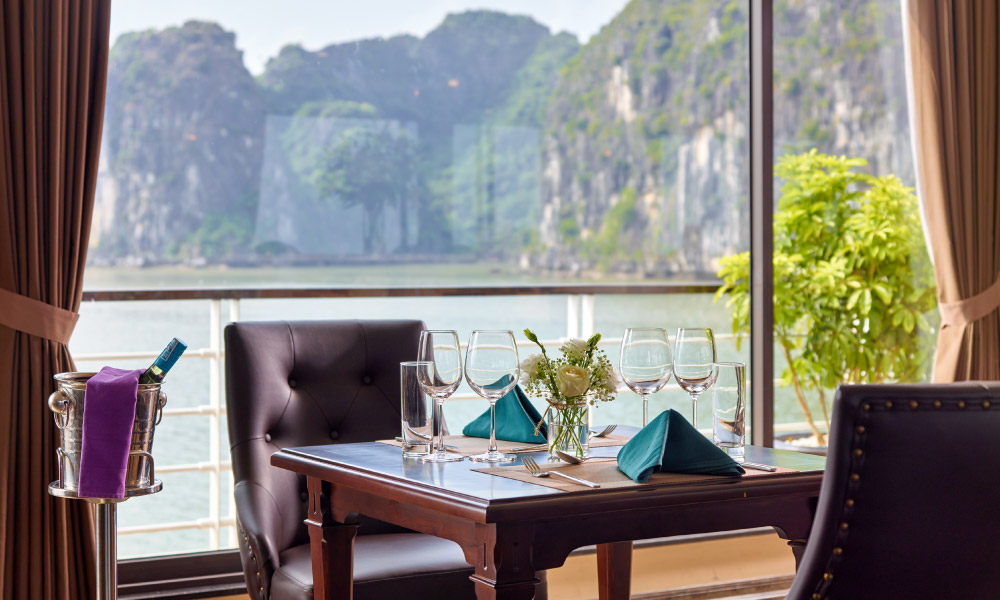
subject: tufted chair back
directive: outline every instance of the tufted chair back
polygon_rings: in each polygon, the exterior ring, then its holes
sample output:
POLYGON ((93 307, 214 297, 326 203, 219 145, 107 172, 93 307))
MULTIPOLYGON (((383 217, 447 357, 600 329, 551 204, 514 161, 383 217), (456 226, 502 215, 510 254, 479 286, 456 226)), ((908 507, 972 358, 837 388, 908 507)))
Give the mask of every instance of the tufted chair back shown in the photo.
POLYGON ((1000 587, 1000 543, 996 542, 1000 525, 1000 382, 930 385, 860 385, 839 387, 835 400, 828 457, 816 515, 802 563, 787 599, 791 600, 854 600, 904 598, 908 600, 996 598, 1000 587))
MULTIPOLYGON (((305 481, 302 476, 270 466, 270 456, 281 448, 336 443, 361 442, 395 437, 400 429, 399 362, 416 359, 419 336, 425 325, 419 321, 356 321, 244 322, 227 325, 225 332, 227 409, 241 555, 250 592, 256 597, 268 597, 271 576, 284 550, 307 542, 305 481)), ((363 517, 359 535, 392 531, 394 526, 363 517)))

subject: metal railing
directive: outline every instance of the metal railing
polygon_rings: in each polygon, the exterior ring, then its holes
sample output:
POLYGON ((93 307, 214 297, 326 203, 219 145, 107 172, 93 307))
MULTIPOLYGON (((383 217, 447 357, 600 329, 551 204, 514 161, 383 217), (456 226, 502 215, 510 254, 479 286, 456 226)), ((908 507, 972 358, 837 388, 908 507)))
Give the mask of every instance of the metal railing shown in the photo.
MULTIPOLYGON (((229 321, 240 321, 242 299, 358 298, 365 297, 417 297, 438 296, 467 297, 509 295, 564 295, 567 299, 567 317, 566 338, 586 338, 594 333, 596 295, 612 294, 666 294, 715 293, 718 284, 651 284, 617 285, 545 285, 492 287, 378 287, 271 289, 206 289, 85 291, 83 301, 115 302, 119 301, 207 300, 209 304, 209 345, 205 348, 189 348, 180 360, 209 360, 208 404, 198 406, 164 409, 163 418, 197 416, 209 419, 209 460, 193 463, 157 466, 159 474, 194 472, 209 473, 208 516, 192 520, 154 523, 118 528, 118 535, 197 529, 208 529, 210 550, 222 549, 222 529, 229 528, 227 547, 236 547, 235 508, 233 496, 221 498, 226 478, 231 478, 231 463, 222 457, 221 420, 224 415, 222 373, 225 354, 222 344, 222 302, 228 303, 229 321), (228 502, 229 516, 223 516, 222 504, 228 502)), ((76 361, 109 362, 123 360, 154 360, 159 353, 155 351, 74 354, 76 361)), ((456 401, 477 398, 471 393, 458 393, 450 399, 456 401)), ((620 345, 621 339, 602 339, 601 345, 620 345)), ((532 346, 529 341, 518 342, 519 347, 532 346)), ((732 338, 732 334, 719 334, 718 339, 732 338)), ((561 340, 546 340, 545 344, 560 344, 561 340)))

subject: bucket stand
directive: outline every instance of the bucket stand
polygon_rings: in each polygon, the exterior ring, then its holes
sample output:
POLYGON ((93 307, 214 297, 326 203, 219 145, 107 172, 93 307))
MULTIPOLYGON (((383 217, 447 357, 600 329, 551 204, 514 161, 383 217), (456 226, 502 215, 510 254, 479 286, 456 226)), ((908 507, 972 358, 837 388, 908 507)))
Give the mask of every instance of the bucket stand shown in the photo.
POLYGON ((116 540, 116 505, 132 497, 154 494, 162 490, 162 481, 153 478, 153 467, 150 461, 150 473, 151 485, 139 488, 125 488, 125 498, 80 498, 75 490, 66 489, 60 486, 60 481, 55 481, 49 484, 49 494, 56 497, 75 499, 96 504, 96 570, 97 600, 117 600, 117 563, 116 540))
POLYGON ((61 373, 54 376, 59 388, 49 396, 48 404, 60 434, 60 445, 57 449, 59 479, 48 485, 49 494, 55 497, 80 500, 96 505, 96 568, 97 600, 117 600, 116 506, 127 499, 156 493, 162 490, 162 482, 155 478, 153 457, 151 453, 154 429, 161 419, 166 397, 158 384, 140 384, 137 391, 136 410, 125 477, 124 498, 91 498, 78 496, 80 462, 82 454, 82 429, 86 382, 95 373, 61 373))

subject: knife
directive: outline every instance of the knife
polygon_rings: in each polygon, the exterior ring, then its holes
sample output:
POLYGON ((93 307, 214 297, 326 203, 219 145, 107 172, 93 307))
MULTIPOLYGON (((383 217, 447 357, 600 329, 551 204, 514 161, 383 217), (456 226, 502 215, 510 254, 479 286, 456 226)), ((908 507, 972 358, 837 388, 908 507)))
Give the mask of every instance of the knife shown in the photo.
POLYGON ((742 466, 752 469, 769 472, 776 472, 777 468, 773 466, 765 465, 756 463, 748 462, 742 462, 742 466))
POLYGON ((551 475, 558 476, 574 482, 580 484, 593 488, 598 488, 602 487, 599 484, 565 474, 555 470, 546 471, 551 475))

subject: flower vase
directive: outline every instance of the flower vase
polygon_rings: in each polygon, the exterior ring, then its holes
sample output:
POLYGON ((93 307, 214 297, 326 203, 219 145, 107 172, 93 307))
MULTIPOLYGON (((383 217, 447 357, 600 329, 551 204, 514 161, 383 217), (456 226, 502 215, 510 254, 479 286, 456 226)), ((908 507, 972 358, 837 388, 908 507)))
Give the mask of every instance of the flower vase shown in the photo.
POLYGON ((581 459, 586 458, 589 454, 589 403, 584 402, 577 404, 550 404, 548 424, 548 447, 550 458, 558 460, 557 450, 581 459))

